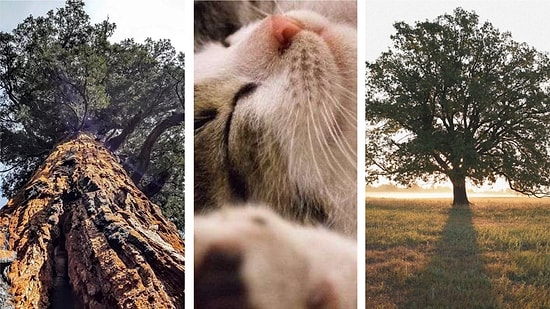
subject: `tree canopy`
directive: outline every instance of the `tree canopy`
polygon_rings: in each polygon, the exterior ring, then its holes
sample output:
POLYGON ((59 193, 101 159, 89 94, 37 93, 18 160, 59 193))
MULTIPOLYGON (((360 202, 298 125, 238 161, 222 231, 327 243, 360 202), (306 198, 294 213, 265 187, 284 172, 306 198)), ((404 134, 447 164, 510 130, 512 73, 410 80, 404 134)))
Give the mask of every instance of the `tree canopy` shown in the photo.
POLYGON ((396 32, 391 38, 394 44, 373 63, 367 63, 367 96, 366 103, 367 137, 366 156, 368 181, 374 181, 380 175, 402 184, 411 184, 419 179, 437 181, 447 178, 453 183, 454 204, 468 204, 465 187, 466 178, 477 184, 494 182, 497 177, 505 177, 512 189, 527 195, 546 196, 550 195, 550 102, 549 98, 550 64, 547 53, 540 52, 524 43, 514 41, 510 33, 498 31, 490 22, 480 23, 477 14, 456 8, 453 15, 445 14, 432 21, 416 22, 413 26, 400 21, 394 24, 396 32))
POLYGON ((10 33, 0 31, 0 161, 9 171, 3 176, 2 189, 4 195, 11 196, 28 178, 54 147, 58 143, 81 131, 91 132, 119 157, 135 183, 155 202, 163 208, 167 216, 183 228, 183 171, 184 55, 175 51, 169 40, 147 40, 141 43, 128 39, 115 43, 109 41, 117 26, 107 20, 93 25, 81 0, 69 0, 64 7, 38 17, 29 16, 10 33))

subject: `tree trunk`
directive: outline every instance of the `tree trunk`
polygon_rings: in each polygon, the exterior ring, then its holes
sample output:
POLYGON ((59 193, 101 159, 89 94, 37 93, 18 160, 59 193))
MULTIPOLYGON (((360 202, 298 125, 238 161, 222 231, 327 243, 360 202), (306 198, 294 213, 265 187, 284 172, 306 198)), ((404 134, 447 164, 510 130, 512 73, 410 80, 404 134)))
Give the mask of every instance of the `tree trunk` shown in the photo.
MULTIPOLYGON (((10 287, 11 307, 20 308, 183 308, 184 294, 184 244, 175 226, 162 215, 160 209, 149 201, 134 185, 122 167, 111 154, 91 136, 82 133, 73 139, 58 145, 36 172, 29 182, 0 212, 0 257, 14 255, 4 280, 10 287)), ((0 307, 9 309, 10 303, 3 303, 0 307)))
POLYGON ((453 185, 453 206, 465 205, 469 205, 469 202, 467 197, 466 188, 465 177, 463 176, 460 176, 456 177, 450 178, 453 185))

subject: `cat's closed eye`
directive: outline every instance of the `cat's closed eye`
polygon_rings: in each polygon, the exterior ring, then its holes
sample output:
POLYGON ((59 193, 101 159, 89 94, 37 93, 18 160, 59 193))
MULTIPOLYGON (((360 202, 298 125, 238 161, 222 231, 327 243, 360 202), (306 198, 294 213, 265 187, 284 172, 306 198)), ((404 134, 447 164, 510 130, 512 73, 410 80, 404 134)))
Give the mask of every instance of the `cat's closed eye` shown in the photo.
POLYGON ((233 103, 235 104, 241 99, 251 94, 257 89, 258 85, 259 84, 253 83, 246 83, 248 84, 244 84, 235 94, 233 98, 233 103))

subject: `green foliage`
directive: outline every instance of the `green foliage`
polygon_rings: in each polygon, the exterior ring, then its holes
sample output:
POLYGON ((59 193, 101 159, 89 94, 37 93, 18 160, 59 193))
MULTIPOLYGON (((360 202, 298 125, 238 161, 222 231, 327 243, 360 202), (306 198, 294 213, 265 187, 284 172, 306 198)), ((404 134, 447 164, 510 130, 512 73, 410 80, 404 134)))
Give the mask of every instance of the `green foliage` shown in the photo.
MULTIPOLYGON (((29 16, 10 33, 0 32, 0 133, 1 137, 0 154, 0 163, 11 169, 3 178, 2 189, 4 195, 11 196, 27 179, 53 148, 55 144, 79 131, 87 131, 93 133, 111 149, 121 156, 129 173, 139 172, 141 176, 137 184, 143 189, 162 171, 169 170, 169 179, 162 181, 163 187, 156 201, 164 203, 171 201, 170 209, 175 208, 174 203, 183 203, 183 199, 176 198, 183 190, 183 183, 179 174, 183 172, 183 113, 184 57, 182 53, 177 53, 168 40, 155 41, 148 39, 142 44, 129 39, 115 43, 108 41, 117 26, 107 20, 94 25, 84 10, 84 1, 69 0, 63 8, 48 12, 46 16, 38 17, 29 16), (151 156, 141 159, 149 164, 142 170, 136 171, 131 162, 138 160, 141 149, 150 133, 157 125, 174 114, 181 115, 181 119, 157 133, 149 143, 154 149, 151 156), (165 182, 172 184, 164 189, 165 182)), ((182 210, 180 221, 184 222, 182 210)))
POLYGON ((433 21, 418 22, 413 26, 401 22, 395 23, 396 34, 392 35, 393 46, 373 63, 367 64, 367 98, 366 102, 367 134, 367 180, 373 181, 381 174, 403 184, 410 184, 419 178, 437 181, 446 176, 454 181, 467 177, 477 184, 494 181, 497 176, 505 177, 515 191, 533 195, 546 195, 550 191, 550 101, 548 95, 550 76, 550 62, 547 54, 539 52, 523 43, 513 42, 510 33, 499 31, 487 22, 480 25, 477 14, 457 8, 452 15, 441 15, 433 21))

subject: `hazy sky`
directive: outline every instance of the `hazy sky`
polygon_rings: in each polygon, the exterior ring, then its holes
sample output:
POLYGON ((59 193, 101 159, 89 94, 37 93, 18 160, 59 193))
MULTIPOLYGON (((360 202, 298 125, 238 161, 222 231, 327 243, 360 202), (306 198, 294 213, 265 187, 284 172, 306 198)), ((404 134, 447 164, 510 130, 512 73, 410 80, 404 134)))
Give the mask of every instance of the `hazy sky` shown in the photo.
POLYGON ((134 38, 137 42, 142 42, 148 37, 155 39, 170 39, 174 47, 179 51, 183 51, 185 46, 184 29, 184 2, 189 0, 150 0, 146 1, 118 0, 92 0, 86 2, 86 10, 90 15, 94 22, 102 21, 108 17, 111 22, 115 22, 118 25, 113 38, 116 41, 127 38, 134 38))
MULTIPOLYGON (((95 24, 109 17, 109 21, 117 23, 117 28, 112 39, 116 41, 126 38, 133 38, 139 42, 143 42, 145 38, 150 37, 154 39, 170 39, 178 51, 184 51, 184 0, 166 0, 142 1, 120 0, 86 0, 85 9, 95 24)), ((0 0, 0 31, 10 31, 19 23, 30 14, 37 16, 43 15, 51 9, 64 6, 65 1, 37 0, 0 0)))
POLYGON ((469 11, 475 11, 479 16, 481 22, 490 21, 498 30, 511 32, 514 40, 521 42, 525 42, 541 51, 550 52, 550 1, 536 0, 508 0, 500 1, 490 0, 464 1, 444 0, 367 0, 366 31, 366 61, 374 61, 382 51, 386 51, 391 44, 390 35, 396 33, 392 25, 397 21, 403 21, 412 24, 416 21, 432 20, 445 13, 451 14, 456 7, 461 7, 469 11))

